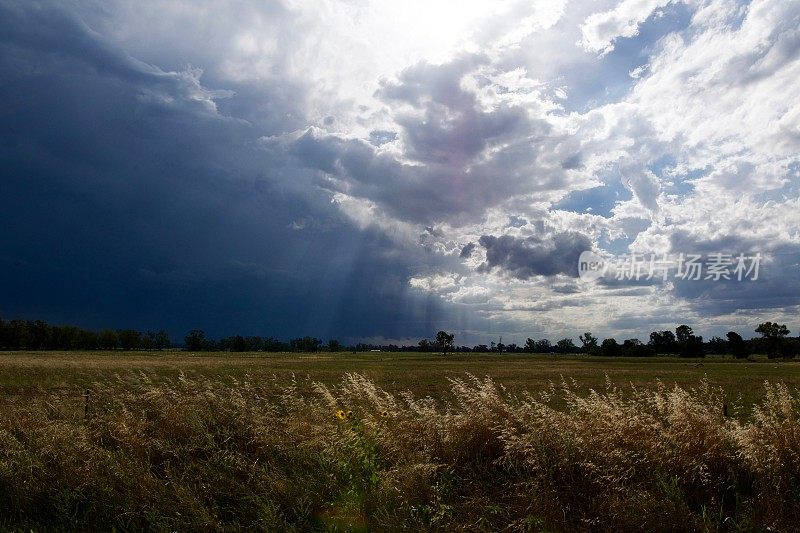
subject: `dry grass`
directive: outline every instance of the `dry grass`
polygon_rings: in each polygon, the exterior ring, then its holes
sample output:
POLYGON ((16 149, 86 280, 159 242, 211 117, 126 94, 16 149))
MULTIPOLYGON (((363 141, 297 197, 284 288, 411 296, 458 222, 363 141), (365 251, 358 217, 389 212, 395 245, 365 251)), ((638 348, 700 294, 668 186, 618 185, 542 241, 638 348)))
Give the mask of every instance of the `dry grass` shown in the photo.
POLYGON ((783 385, 764 384, 763 400, 746 416, 722 417, 723 392, 702 380, 693 389, 674 386, 619 390, 609 383, 603 390, 582 394, 567 381, 535 393, 510 393, 488 378, 450 379, 450 394, 440 400, 387 392, 362 375, 349 373, 335 386, 308 380, 288 383, 240 378, 224 381, 211 378, 132 373, 93 384, 90 417, 84 421, 82 399, 55 390, 18 402, 6 402, 0 416, 0 527, 11 530, 115 529, 119 530, 430 531, 713 531, 792 530, 800 521, 800 395, 783 385))
POLYGON ((182 372, 193 378, 208 378, 229 383, 231 376, 243 380, 248 373, 252 381, 270 380, 274 377, 285 382, 294 375, 335 386, 346 373, 359 372, 381 387, 391 391, 410 390, 416 395, 443 398, 451 394, 448 379, 461 377, 467 372, 477 375, 491 375, 495 382, 513 392, 542 389, 565 376, 575 380, 582 390, 605 388, 604 376, 609 374, 616 383, 632 384, 640 388, 651 387, 658 381, 687 388, 706 377, 712 385, 724 389, 729 403, 739 400, 748 410, 763 397, 762 382, 781 383, 800 388, 800 360, 753 362, 715 357, 703 359, 663 358, 620 358, 515 354, 478 354, 441 356, 429 353, 375 353, 361 354, 339 353, 246 353, 242 354, 220 353, 191 354, 184 352, 118 352, 0 352, 0 409, 8 396, 38 396, 40 389, 50 392, 56 389, 73 393, 98 381, 113 379, 115 375, 140 370, 175 379, 182 372))

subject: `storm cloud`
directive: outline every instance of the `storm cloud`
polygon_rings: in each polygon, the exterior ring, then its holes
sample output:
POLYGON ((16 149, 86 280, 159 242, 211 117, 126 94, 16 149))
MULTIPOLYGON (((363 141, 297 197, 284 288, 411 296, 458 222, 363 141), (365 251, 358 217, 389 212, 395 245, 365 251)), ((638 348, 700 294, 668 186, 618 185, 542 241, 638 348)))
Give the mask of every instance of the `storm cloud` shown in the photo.
POLYGON ((561 273, 571 277, 578 277, 578 258, 582 252, 591 249, 591 240, 584 235, 574 232, 560 232, 546 238, 532 236, 521 238, 505 235, 499 237, 486 235, 480 237, 479 244, 486 249, 486 261, 477 269, 482 272, 489 272, 496 267, 512 276, 524 280, 536 276, 553 276, 561 273))
MULTIPOLYGON (((245 332, 283 336, 307 334, 348 336, 425 334, 440 312, 438 305, 408 291, 406 281, 424 251, 411 249, 398 256, 396 244, 374 229, 354 227, 330 201, 330 196, 273 160, 258 140, 266 133, 295 127, 295 119, 281 112, 258 124, 222 112, 216 103, 234 97, 228 89, 205 87, 200 70, 166 71, 133 58, 86 26, 74 13, 52 4, 1 2, 0 7, 0 97, 7 104, 0 133, 2 172, 0 273, 5 281, 0 292, 0 315, 50 319, 96 327, 168 328, 177 339, 190 328, 200 327, 215 335, 245 332), (394 324, 390 316, 405 309, 406 322, 394 324)), ((261 94, 269 102, 286 98, 282 87, 261 94)))
POLYGON ((177 338, 196 326, 212 334, 336 335, 344 340, 423 337, 445 328, 478 343, 488 331, 524 342, 535 312, 541 335, 574 336, 580 326, 602 334, 664 326, 668 320, 689 320, 704 335, 766 319, 787 321, 800 312, 798 254, 800 243, 800 56, 796 29, 800 11, 797 1, 750 0, 728 10, 726 2, 467 2, 458 5, 442 0, 410 0, 404 4, 372 2, 194 2, 191 10, 181 2, 0 0, 0 277, 0 314, 101 327, 167 328, 177 338), (604 254, 762 251, 767 259, 759 283, 692 282, 625 284, 575 281, 578 254, 590 248, 604 254))

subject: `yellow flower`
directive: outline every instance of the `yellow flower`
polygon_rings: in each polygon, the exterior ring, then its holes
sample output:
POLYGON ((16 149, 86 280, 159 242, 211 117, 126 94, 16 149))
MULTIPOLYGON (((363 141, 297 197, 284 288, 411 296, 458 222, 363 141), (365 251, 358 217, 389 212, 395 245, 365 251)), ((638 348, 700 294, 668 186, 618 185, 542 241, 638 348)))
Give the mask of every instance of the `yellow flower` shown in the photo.
POLYGON ((346 414, 347 419, 352 418, 353 414, 353 412, 352 410, 348 410, 346 414))
POLYGON ((341 420, 344 420, 346 417, 347 416, 344 411, 340 409, 335 412, 336 419, 337 418, 341 420))
POLYGON ((380 416, 383 418, 387 418, 389 415, 388 411, 387 410, 383 410, 380 412, 380 416))

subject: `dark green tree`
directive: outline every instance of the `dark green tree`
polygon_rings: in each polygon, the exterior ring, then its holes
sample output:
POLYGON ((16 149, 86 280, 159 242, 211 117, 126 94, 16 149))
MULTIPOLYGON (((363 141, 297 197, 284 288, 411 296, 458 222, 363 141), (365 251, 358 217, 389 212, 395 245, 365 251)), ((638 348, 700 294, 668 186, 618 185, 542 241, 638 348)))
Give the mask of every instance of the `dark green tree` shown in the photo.
POLYGON ((168 334, 165 330, 161 329, 155 333, 153 344, 153 348, 157 350, 162 350, 171 348, 171 342, 170 338, 168 334))
POLYGON ((790 333, 786 325, 768 321, 759 325, 754 331, 760 334, 766 347, 768 353, 768 357, 773 358, 783 355, 784 339, 790 333))
POLYGON ((27 323, 22 320, 14 319, 6 326, 8 347, 14 350, 23 349, 29 349, 29 328, 27 323))
POLYGON ((560 353, 573 353, 577 351, 577 349, 572 339, 570 338, 565 338, 557 341, 556 345, 560 353))
POLYGON ((206 337, 204 330, 194 329, 189 332, 184 338, 186 350, 191 351, 202 351, 205 345, 206 337))
POLYGON ((548 353, 552 351, 552 345, 548 339, 541 339, 536 341, 535 345, 537 353, 548 353))
POLYGON ((675 333, 676 341, 679 343, 684 343, 688 341, 693 335, 693 329, 687 325, 681 325, 676 328, 675 333))
POLYGON ((322 341, 316 338, 308 336, 303 337, 290 340, 290 344, 292 351, 307 352, 317 352, 322 344, 322 341))
POLYGON ((442 331, 437 332, 436 339, 436 345, 439 350, 441 350, 443 355, 446 355, 447 351, 452 351, 454 347, 454 334, 450 334, 442 330, 442 331))
POLYGON ((584 353, 593 354, 598 351, 598 338, 594 336, 591 332, 586 332, 578 337, 582 345, 581 349, 584 353))
POLYGON ((626 357, 646 357, 655 355, 655 352, 651 346, 643 344, 639 339, 636 338, 632 339, 628 339, 623 342, 622 349, 622 355, 626 357))
POLYGON ((693 329, 686 325, 681 325, 676 328, 675 333, 676 341, 680 357, 704 357, 703 340, 701 336, 694 335, 693 329))
POLYGON ((124 330, 119 330, 117 333, 120 347, 124 350, 134 350, 139 348, 141 343, 141 333, 131 329, 124 330))
POLYGON ((726 334, 727 340, 727 350, 736 358, 745 358, 748 354, 747 345, 741 336, 735 332, 731 331, 726 334))
POLYGON ((707 342, 707 347, 709 352, 716 355, 723 355, 728 352, 728 344, 726 340, 721 338, 722 337, 714 336, 707 342))
POLYGON ((229 347, 230 351, 238 352, 242 352, 246 351, 247 347, 247 343, 243 336, 237 335, 230 339, 229 347))
POLYGON ((676 337, 673 331, 665 330, 663 331, 655 331, 650 334, 648 345, 653 349, 656 354, 666 354, 675 353, 678 351, 676 337))
POLYGON ((98 335, 98 346, 102 349, 109 350, 113 350, 118 348, 119 342, 119 337, 117 332, 113 330, 102 330, 98 335))
POLYGON ((608 338, 603 340, 601 344, 600 349, 602 355, 608 357, 613 357, 621 355, 621 350, 619 345, 615 338, 608 338))
POLYGON ((536 348, 536 342, 535 340, 531 338, 527 338, 525 343, 524 350, 526 352, 531 353, 535 352, 536 348))
POLYGON ((51 330, 47 323, 41 320, 37 320, 28 322, 28 344, 27 349, 32 350, 43 350, 48 348, 50 338, 51 330))

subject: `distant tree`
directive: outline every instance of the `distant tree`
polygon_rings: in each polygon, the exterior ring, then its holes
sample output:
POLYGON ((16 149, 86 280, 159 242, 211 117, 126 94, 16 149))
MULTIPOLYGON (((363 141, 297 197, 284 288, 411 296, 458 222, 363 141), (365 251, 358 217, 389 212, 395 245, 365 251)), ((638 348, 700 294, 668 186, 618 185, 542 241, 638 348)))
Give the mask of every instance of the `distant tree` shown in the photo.
POLYGON ((650 334, 648 345, 653 349, 656 354, 666 354, 678 352, 676 337, 672 331, 666 330, 664 331, 657 331, 650 334))
POLYGON ((259 336, 249 336, 245 338, 246 346, 246 351, 251 351, 255 352, 260 351, 264 351, 264 339, 259 336))
POLYGON ((161 329, 155 333, 153 343, 153 348, 157 350, 162 350, 167 349, 171 347, 171 342, 170 338, 168 334, 165 330, 161 329))
POLYGON ((206 336, 204 331, 196 329, 191 331, 185 336, 184 340, 187 351, 202 351, 206 343, 206 336))
POLYGON ((119 346, 124 350, 134 350, 139 348, 141 341, 141 333, 131 329, 126 329, 117 331, 119 346))
POLYGON ((531 353, 535 352, 536 344, 535 340, 531 338, 527 338, 523 349, 524 349, 525 352, 531 353))
POLYGON ((322 344, 322 341, 313 337, 305 336, 305 337, 293 339, 290 342, 290 344, 292 351, 309 352, 316 352, 322 344))
POLYGON ((269 337, 263 341, 264 343, 264 350, 270 352, 277 352, 288 351, 289 347, 286 343, 276 339, 269 337))
POLYGON ((436 345, 438 349, 442 351, 443 355, 446 355, 447 351, 453 349, 454 345, 454 334, 449 334, 444 331, 438 331, 436 337, 436 345))
POLYGON ((565 338, 557 341, 556 345, 558 349, 562 353, 573 353, 577 351, 576 346, 571 338, 565 338))
POLYGON ((505 350, 505 346, 502 342, 502 338, 500 338, 500 339, 496 346, 497 348, 498 353, 503 353, 505 350))
POLYGON ((419 350, 421 352, 428 352, 431 346, 431 342, 427 339, 423 339, 418 342, 419 350))
POLYGON ((7 336, 8 344, 10 349, 29 349, 29 328, 27 323, 22 320, 15 319, 10 321, 7 327, 7 336))
POLYGON ((759 325, 754 331, 760 334, 764 340, 768 353, 769 358, 773 358, 783 354, 784 338, 790 333, 786 325, 776 323, 768 321, 759 325))
POLYGON ((140 336, 139 348, 145 350, 149 350, 153 349, 153 347, 155 340, 155 333, 151 331, 148 331, 140 336))
POLYGON ((117 348, 119 344, 119 337, 116 331, 107 329, 99 332, 98 337, 98 348, 106 350, 113 350, 117 348))
POLYGON ((339 341, 334 339, 330 339, 328 343, 328 348, 330 352, 337 352, 342 351, 342 347, 339 341))
POLYGON ((619 356, 621 353, 620 347, 617 341, 613 338, 608 338, 603 340, 600 349, 602 356, 612 357, 619 356))
POLYGON ((643 344, 639 339, 633 338, 635 339, 628 339, 623 342, 622 349, 622 355, 628 357, 646 357, 655 355, 655 351, 651 346, 643 344))
POLYGON ((796 357, 800 352, 800 337, 791 338, 783 339, 782 342, 781 352, 784 357, 796 357))
POLYGON ((548 339, 542 339, 536 341, 535 345, 537 353, 548 353, 552 351, 552 345, 548 339))
POLYGON ((241 335, 237 335, 230 338, 228 349, 235 352, 244 352, 247 348, 247 344, 245 339, 241 335))
POLYGON ((686 325, 681 325, 676 328, 675 333, 676 340, 679 351, 679 355, 682 357, 704 357, 703 342, 702 337, 694 335, 693 329, 686 325))
POLYGON ((489 351, 489 346, 485 345, 480 344, 482 345, 477 345, 472 348, 472 352, 484 353, 489 351))
POLYGON ((725 339, 717 336, 713 336, 707 343, 707 348, 710 353, 717 355, 722 355, 728 352, 728 344, 725 339))
POLYGON ((592 354, 597 352, 598 348, 598 337, 593 336, 591 332, 586 332, 578 337, 582 345, 581 349, 584 353, 588 353, 592 354))
POLYGON ((47 323, 41 320, 27 322, 28 336, 27 349, 32 350, 42 350, 48 347, 50 335, 50 328, 47 323))
POLYGON ((222 341, 218 341, 210 338, 206 338, 202 345, 201 350, 206 351, 221 351, 227 349, 227 345, 223 345, 222 341))
POLYGON ((79 329, 76 338, 76 347, 84 349, 93 350, 99 348, 99 335, 95 332, 79 329))
POLYGON ((743 358, 747 357, 747 345, 741 336, 737 332, 731 331, 726 334, 727 340, 727 350, 736 358, 743 358))
POLYGON ((768 321, 759 325, 755 330, 755 332, 760 334, 766 338, 782 338, 787 336, 790 332, 786 325, 768 321))
POLYGON ((80 344, 80 329, 73 326, 51 326, 47 349, 61 349, 65 350, 80 349, 92 349, 90 348, 86 348, 80 344))
POLYGON ((682 343, 687 342, 690 337, 693 336, 693 329, 686 325, 681 325, 676 328, 675 333, 676 338, 677 342, 682 343))
POLYGON ((705 357, 704 345, 702 336, 698 336, 692 335, 689 339, 687 344, 681 348, 681 356, 688 357, 705 357))

